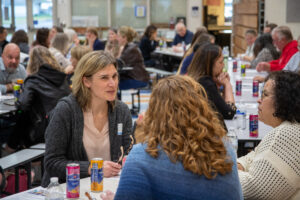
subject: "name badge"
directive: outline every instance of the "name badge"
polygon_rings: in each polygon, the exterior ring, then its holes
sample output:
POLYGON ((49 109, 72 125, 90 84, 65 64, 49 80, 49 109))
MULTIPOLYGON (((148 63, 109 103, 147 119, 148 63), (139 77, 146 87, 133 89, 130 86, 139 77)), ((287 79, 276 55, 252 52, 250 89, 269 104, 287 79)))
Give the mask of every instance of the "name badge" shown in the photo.
POLYGON ((117 130, 118 134, 117 132, 118 135, 122 135, 123 131, 123 125, 124 124, 120 123, 118 125, 118 132, 117 130))

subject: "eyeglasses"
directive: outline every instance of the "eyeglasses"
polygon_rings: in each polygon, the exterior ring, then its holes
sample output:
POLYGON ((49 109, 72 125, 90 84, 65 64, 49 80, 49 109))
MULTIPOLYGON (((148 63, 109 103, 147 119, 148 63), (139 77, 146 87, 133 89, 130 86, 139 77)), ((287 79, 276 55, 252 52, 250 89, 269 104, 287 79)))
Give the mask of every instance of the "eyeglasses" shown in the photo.
POLYGON ((123 146, 120 147, 121 153, 121 154, 117 162, 118 164, 122 164, 123 157, 128 154, 129 154, 129 153, 132 148, 134 144, 134 139, 132 135, 130 135, 131 141, 129 148, 128 148, 126 153, 124 155, 124 150, 123 146))

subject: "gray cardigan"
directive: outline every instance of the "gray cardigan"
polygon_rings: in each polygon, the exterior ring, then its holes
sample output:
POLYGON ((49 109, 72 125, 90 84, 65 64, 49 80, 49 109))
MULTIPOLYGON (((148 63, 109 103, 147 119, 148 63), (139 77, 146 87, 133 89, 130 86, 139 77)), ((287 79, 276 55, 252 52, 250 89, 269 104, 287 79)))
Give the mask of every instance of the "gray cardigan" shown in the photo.
MULTIPOLYGON (((88 176, 89 161, 83 144, 83 132, 84 124, 83 113, 81 108, 72 94, 67 97, 61 99, 55 108, 45 134, 46 148, 44 163, 45 170, 42 181, 42 186, 44 187, 48 186, 51 177, 58 177, 60 183, 65 182, 66 174, 66 164, 75 162, 80 164, 80 177, 83 178, 88 176)), ((131 142, 130 135, 132 132, 132 120, 130 112, 126 104, 117 100, 113 109, 109 106, 108 116, 109 122, 109 132, 111 160, 114 161, 118 160, 119 156, 121 155, 120 146, 124 146, 124 152, 127 152, 131 142), (123 124, 123 128, 122 133, 118 133, 118 124, 123 124)))

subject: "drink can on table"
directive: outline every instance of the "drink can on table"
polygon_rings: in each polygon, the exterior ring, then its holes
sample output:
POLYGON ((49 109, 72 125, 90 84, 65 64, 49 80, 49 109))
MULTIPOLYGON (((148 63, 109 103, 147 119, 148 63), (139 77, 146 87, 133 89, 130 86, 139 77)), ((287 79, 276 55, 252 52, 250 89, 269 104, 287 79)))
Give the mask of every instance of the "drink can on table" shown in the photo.
POLYGON ((253 81, 253 97, 258 97, 259 95, 259 82, 257 81, 253 81))
POLYGON ((20 89, 21 89, 20 85, 15 84, 13 87, 14 93, 15 101, 19 101, 18 100, 20 96, 20 89))
POLYGON ((233 72, 237 72, 237 65, 238 65, 236 60, 234 61, 233 62, 233 69, 232 67, 233 71, 233 72))
POLYGON ((80 168, 79 164, 75 163, 69 163, 71 164, 67 164, 66 171, 66 194, 67 198, 79 198, 80 194, 80 168))
POLYGON ((250 132, 249 136, 252 137, 258 137, 258 115, 256 114, 250 114, 249 119, 249 132, 250 132))
POLYGON ((245 64, 242 64, 241 67, 241 76, 245 77, 246 75, 246 68, 245 64))
POLYGON ((101 158, 93 158, 91 161, 91 191, 94 192, 102 192, 103 190, 103 159, 101 158))
POLYGON ((242 92, 242 80, 236 80, 236 96, 241 96, 242 92))

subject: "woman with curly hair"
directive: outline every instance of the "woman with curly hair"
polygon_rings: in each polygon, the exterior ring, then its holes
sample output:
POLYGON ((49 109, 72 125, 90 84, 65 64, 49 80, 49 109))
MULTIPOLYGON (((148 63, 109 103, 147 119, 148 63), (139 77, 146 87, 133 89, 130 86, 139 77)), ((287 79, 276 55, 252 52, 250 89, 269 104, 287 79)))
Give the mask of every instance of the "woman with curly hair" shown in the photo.
POLYGON ((137 141, 141 143, 134 146, 129 155, 123 168, 115 199, 208 199, 212 199, 217 200, 224 199, 242 199, 241 187, 238 178, 236 165, 235 154, 232 148, 224 138, 226 132, 215 113, 211 108, 209 104, 203 87, 191 78, 187 76, 181 76, 177 75, 162 79, 154 88, 150 98, 149 107, 145 115, 140 132, 135 133, 137 141))
POLYGON ((300 89, 300 75, 292 72, 284 71, 278 71, 270 74, 266 79, 261 99, 258 100, 259 105, 258 110, 259 120, 275 128, 265 136, 256 149, 245 156, 238 159, 239 176, 241 183, 245 199, 285 200, 286 199, 300 199, 300 89))

